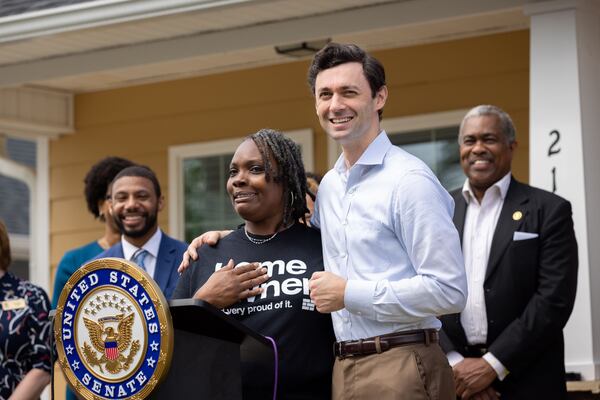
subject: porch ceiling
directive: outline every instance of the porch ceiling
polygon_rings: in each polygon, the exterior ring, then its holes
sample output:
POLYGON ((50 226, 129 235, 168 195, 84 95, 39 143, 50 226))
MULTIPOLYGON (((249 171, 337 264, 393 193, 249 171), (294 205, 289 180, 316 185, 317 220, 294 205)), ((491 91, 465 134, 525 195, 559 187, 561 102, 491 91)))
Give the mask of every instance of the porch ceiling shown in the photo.
MULTIPOLYGON (((52 26, 19 30, 23 23, 37 24, 61 17, 60 13, 0 18, 0 33, 4 27, 14 28, 9 35, 0 36, 0 87, 28 85, 77 92, 93 91, 163 80, 167 80, 292 61, 296 60, 276 53, 273 46, 325 38, 343 42, 353 42, 371 50, 395 47, 526 28, 529 20, 522 12, 522 5, 535 1, 519 0, 454 0, 450 2, 443 0, 227 0, 218 1, 194 0, 190 2, 204 6, 196 9, 180 8, 171 12, 129 14, 128 18, 89 19, 90 15, 101 12, 90 5, 97 3, 119 7, 142 1, 104 0, 84 3, 77 8, 66 10, 83 19, 71 19, 63 25, 52 26), (91 22, 79 25, 75 22, 86 18, 91 22)), ((162 1, 146 0, 146 5, 162 1)))

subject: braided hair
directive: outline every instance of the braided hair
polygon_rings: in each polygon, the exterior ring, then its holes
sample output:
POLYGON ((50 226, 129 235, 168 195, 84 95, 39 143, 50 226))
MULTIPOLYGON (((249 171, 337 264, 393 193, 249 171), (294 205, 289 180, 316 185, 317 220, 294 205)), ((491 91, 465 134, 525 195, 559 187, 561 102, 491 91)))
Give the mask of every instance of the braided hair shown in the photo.
POLYGON ((256 145, 262 157, 265 167, 265 178, 268 182, 272 179, 276 182, 281 184, 283 188, 283 193, 284 205, 282 226, 287 226, 294 221, 302 219, 305 224, 304 215, 308 212, 306 201, 307 181, 301 155, 300 148, 294 141, 277 131, 270 129, 262 129, 248 137, 250 138, 256 145), (276 162, 276 166, 272 165, 271 158, 276 162))

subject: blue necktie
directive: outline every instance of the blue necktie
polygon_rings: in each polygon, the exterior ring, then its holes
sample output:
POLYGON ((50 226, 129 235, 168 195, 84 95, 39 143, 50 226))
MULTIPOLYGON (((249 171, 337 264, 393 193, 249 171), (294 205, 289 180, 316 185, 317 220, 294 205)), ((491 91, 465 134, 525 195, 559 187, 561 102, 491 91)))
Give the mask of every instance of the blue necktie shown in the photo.
POLYGON ((143 249, 138 249, 133 255, 131 259, 134 263, 138 265, 141 269, 146 270, 144 262, 147 255, 149 254, 147 250, 143 249))

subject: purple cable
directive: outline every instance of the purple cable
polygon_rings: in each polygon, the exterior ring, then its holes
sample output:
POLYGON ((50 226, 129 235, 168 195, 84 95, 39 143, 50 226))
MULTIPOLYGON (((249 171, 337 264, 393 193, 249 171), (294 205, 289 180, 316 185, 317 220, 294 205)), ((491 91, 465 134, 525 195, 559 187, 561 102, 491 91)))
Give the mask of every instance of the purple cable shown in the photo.
POLYGON ((275 340, 268 336, 263 336, 270 341, 273 347, 275 358, 275 362, 274 381, 273 396, 273 400, 276 400, 277 398, 278 375, 278 353, 277 346, 275 340))

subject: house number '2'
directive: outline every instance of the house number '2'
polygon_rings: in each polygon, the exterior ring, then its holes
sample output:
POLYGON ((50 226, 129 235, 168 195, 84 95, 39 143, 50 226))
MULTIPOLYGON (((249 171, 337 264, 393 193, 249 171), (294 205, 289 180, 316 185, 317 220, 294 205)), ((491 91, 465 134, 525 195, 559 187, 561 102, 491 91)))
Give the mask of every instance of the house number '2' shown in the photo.
MULTIPOLYGON (((560 153, 561 149, 558 145, 560 140, 560 132, 557 130, 552 130, 549 134, 550 137, 554 137, 554 139, 550 145, 548 149, 548 157, 551 157, 559 153, 560 153)), ((552 192, 555 193, 557 189, 556 182, 556 166, 553 166, 551 170, 552 176, 552 192)))

